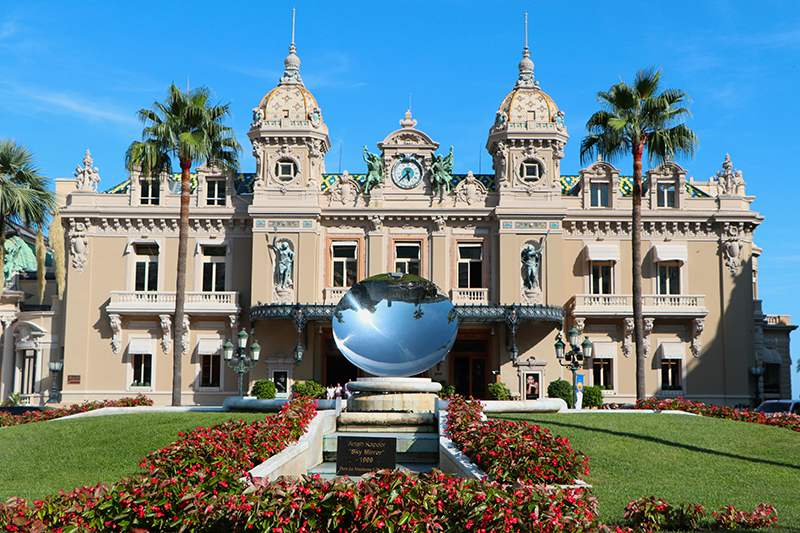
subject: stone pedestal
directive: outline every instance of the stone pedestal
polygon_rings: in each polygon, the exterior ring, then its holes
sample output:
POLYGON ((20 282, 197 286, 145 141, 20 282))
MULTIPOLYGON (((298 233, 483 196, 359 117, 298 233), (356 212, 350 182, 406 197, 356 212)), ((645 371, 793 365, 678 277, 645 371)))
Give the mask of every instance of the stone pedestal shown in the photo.
POLYGON ((347 400, 347 412, 340 415, 339 422, 340 430, 363 431, 426 431, 435 424, 434 416, 436 393, 441 389, 441 385, 427 378, 389 377, 375 377, 373 378, 362 378, 348 384, 348 389, 356 393, 347 400))

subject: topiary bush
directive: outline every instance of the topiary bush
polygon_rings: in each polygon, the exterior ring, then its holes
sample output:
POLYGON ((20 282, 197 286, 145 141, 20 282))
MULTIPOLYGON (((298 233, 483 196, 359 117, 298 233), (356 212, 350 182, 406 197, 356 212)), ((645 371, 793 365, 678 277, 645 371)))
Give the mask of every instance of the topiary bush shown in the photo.
POLYGON ((276 395, 276 387, 273 381, 269 380, 259 380, 253 383, 251 390, 250 395, 258 398, 259 399, 274 399, 276 395))
POLYGON ((511 393, 504 383, 500 382, 495 382, 489 384, 488 388, 490 393, 495 400, 506 401, 511 400, 511 393))
POLYGON ((591 386, 589 387, 584 387, 583 392, 582 408, 602 408, 603 404, 603 400, 602 389, 598 386, 591 386))
POLYGON ((292 390, 293 397, 302 397, 322 399, 326 398, 326 389, 319 383, 313 380, 306 381, 295 381, 292 390))
POLYGON ((566 402, 569 408, 574 408, 573 395, 573 388, 571 384, 565 380, 559 379, 549 383, 547 390, 548 397, 555 398, 561 398, 566 402))

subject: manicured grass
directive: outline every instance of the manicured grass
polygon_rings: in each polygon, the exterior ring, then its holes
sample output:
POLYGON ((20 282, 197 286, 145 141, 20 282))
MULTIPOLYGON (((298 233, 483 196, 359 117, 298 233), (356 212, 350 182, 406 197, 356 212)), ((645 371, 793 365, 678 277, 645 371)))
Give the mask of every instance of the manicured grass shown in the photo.
POLYGON ((35 500, 57 492, 61 489, 70 490, 81 485, 112 484, 122 477, 139 471, 139 463, 145 456, 177 440, 179 431, 188 432, 198 427, 215 425, 232 419, 249 421, 265 419, 263 414, 193 412, 195 413, 148 413, 90 417, 34 423, 0 429, 0 449, 2 453, 0 473, 0 502, 4 502, 13 495, 35 500))
POLYGON ((785 429, 741 422, 700 417, 664 414, 624 413, 568 414, 502 415, 502 418, 526 420, 548 428, 553 434, 567 437, 574 448, 588 455, 590 472, 586 479, 593 487, 600 504, 601 520, 610 523, 620 522, 626 505, 631 501, 644 497, 655 496, 675 505, 685 502, 700 504, 710 512, 728 505, 751 512, 762 501, 775 506, 779 517, 778 528, 771 531, 800 532, 800 434, 785 429))

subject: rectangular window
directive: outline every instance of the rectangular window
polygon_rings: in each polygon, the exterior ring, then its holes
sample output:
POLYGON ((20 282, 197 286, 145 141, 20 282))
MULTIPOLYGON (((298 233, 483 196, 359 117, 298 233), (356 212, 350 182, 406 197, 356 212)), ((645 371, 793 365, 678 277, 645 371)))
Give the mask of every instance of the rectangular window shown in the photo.
POLYGON ((212 206, 226 206, 226 179, 208 179, 207 184, 207 205, 212 206))
POLYGON ((609 183, 591 183, 590 187, 591 207, 609 207, 609 183))
POLYGON ((659 264, 658 271, 658 294, 663 295, 680 294, 680 288, 679 265, 663 264, 659 264))
POLYGON ((764 364, 764 371, 763 384, 765 393, 780 393, 779 383, 780 385, 780 374, 781 364, 770 364, 764 364))
POLYGON ((227 246, 203 246, 203 284, 202 288, 203 292, 220 292, 225 291, 226 265, 227 246))
POLYGON ((420 275, 420 244, 416 243, 397 243, 395 246, 395 272, 399 272, 407 274, 420 275))
POLYGON ((201 387, 220 387, 220 354, 218 352, 214 354, 201 354, 201 387))
POLYGON ((357 243, 334 243, 332 246, 332 264, 333 268, 332 287, 350 287, 356 284, 357 280, 357 243))
POLYGON ((601 263, 593 262, 591 265, 591 294, 613 294, 613 263, 601 263))
POLYGON ((675 208, 675 183, 659 183, 657 186, 657 206, 660 207, 675 208))
POLYGON ((483 285, 482 272, 482 246, 479 244, 462 244, 458 246, 458 288, 481 288, 483 285))
POLYGON ((602 359, 594 358, 592 361, 593 383, 596 386, 609 390, 613 390, 612 365, 614 359, 602 359))
POLYGON ((681 360, 677 359, 662 359, 661 365, 662 379, 661 387, 662 391, 675 390, 682 390, 681 371, 681 360))
POLYGON ((159 249, 157 244, 134 244, 134 249, 136 256, 135 283, 134 291, 157 291, 158 279, 158 263, 159 249))
POLYGON ((159 179, 145 178, 147 179, 140 179, 140 203, 143 205, 159 205, 160 193, 159 179))
POLYGON ((151 354, 132 354, 133 364, 133 381, 132 386, 151 386, 152 381, 152 358, 151 354))

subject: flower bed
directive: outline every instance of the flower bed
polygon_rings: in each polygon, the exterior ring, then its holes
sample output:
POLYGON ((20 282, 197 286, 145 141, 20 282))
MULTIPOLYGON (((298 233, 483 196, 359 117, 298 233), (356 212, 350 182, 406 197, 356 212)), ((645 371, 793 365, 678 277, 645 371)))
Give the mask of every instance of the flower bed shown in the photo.
POLYGON ((484 421, 482 417, 482 406, 478 400, 467 401, 455 395, 450 401, 448 410, 447 433, 456 446, 495 481, 501 483, 519 483, 526 484, 549 483, 565 484, 572 483, 580 476, 588 474, 588 457, 572 449, 567 438, 553 437, 549 431, 536 425, 521 421, 493 420, 484 421))
POLYGON ((598 531, 597 502, 588 489, 546 490, 542 487, 526 486, 514 489, 509 486, 451 477, 438 472, 417 477, 401 471, 383 471, 357 483, 340 478, 332 482, 306 477, 299 480, 283 478, 269 483, 257 482, 255 491, 249 494, 207 492, 192 486, 183 486, 178 492, 166 479, 156 482, 144 477, 139 484, 129 485, 126 493, 103 487, 85 488, 28 506, 23 500, 15 500, 0 508, 0 523, 17 524, 17 531, 65 531, 74 525, 78 531, 190 532, 246 531, 291 533, 300 532, 367 532, 390 531, 402 532, 453 531, 575 533, 598 531))
MULTIPOLYGON (((625 511, 623 518, 633 526, 634 531, 654 532, 664 530, 676 530, 687 531, 700 529, 699 521, 708 513, 703 507, 695 504, 685 503, 678 506, 673 506, 660 499, 650 497, 630 502, 625 511)), ((716 529, 754 529, 770 527, 777 523, 777 512, 773 506, 762 503, 751 514, 745 511, 737 510, 731 506, 724 507, 717 512, 712 513, 713 520, 712 527, 716 529)))
POLYGON ((153 401, 142 395, 138 395, 134 398, 125 398, 118 400, 110 400, 86 402, 65 407, 53 409, 47 409, 39 411, 32 411, 18 415, 13 415, 6 413, 0 413, 0 427, 12 426, 43 421, 56 419, 76 414, 95 410, 106 407, 118 407, 153 406, 153 401))
POLYGON ((636 408, 641 409, 664 410, 678 410, 710 417, 756 423, 784 428, 800 432, 800 415, 789 414, 785 413, 774 415, 770 415, 745 409, 736 409, 705 404, 701 402, 694 402, 679 398, 664 400, 654 398, 637 401, 636 408))

